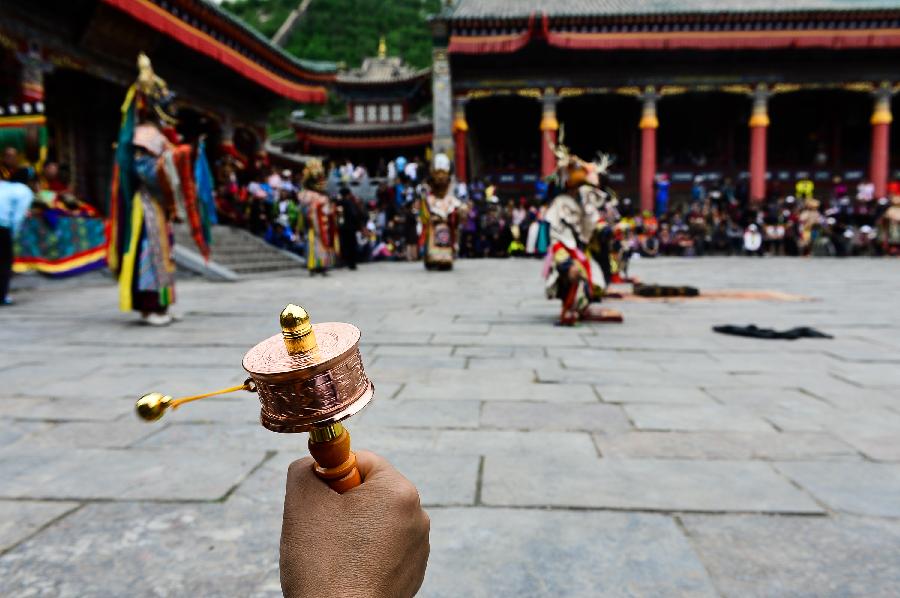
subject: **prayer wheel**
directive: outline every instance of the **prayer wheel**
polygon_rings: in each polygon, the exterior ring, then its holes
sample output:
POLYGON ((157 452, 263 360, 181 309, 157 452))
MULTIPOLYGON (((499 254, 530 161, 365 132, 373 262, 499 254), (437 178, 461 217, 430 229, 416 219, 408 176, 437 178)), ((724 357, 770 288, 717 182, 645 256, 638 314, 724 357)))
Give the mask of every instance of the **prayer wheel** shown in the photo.
POLYGON ((306 309, 290 303, 280 314, 281 332, 257 344, 243 357, 243 367, 250 376, 242 385, 210 393, 177 399, 157 393, 145 394, 136 404, 137 415, 148 422, 158 420, 168 408, 176 408, 184 403, 237 390, 257 392, 261 405, 260 421, 265 428, 278 433, 309 432, 309 450, 315 461, 315 473, 337 492, 342 493, 360 484, 361 478, 354 455, 350 448, 350 436, 341 422, 360 411, 374 396, 374 387, 365 372, 359 350, 360 330, 351 324, 338 322, 312 324, 306 309))

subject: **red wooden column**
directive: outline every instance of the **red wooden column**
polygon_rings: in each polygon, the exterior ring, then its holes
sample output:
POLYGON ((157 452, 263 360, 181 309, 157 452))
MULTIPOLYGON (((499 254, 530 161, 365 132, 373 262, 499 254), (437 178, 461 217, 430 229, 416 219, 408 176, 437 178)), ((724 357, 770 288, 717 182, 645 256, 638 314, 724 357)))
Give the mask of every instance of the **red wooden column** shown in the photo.
POLYGON ((750 162, 749 166, 750 178, 749 198, 751 203, 759 203, 764 201, 766 197, 767 149, 767 129, 770 123, 768 112, 768 100, 771 94, 765 84, 759 84, 753 94, 753 108, 751 117, 749 121, 750 133, 750 162))
POLYGON ((870 179, 874 186, 876 198, 886 197, 889 178, 889 147, 890 125, 892 121, 891 101, 892 91, 888 83, 883 83, 874 93, 875 98, 873 114, 870 121, 872 128, 872 138, 870 164, 870 179))
POLYGON ((556 106, 558 101, 558 97, 552 88, 547 88, 544 92, 542 99, 542 118, 540 123, 541 139, 541 169, 540 173, 542 178, 546 177, 554 173, 557 167, 556 158, 552 150, 551 146, 556 144, 557 140, 559 125, 556 114, 556 106))
POLYGON ((654 181, 656 173, 657 144, 656 135, 659 124, 656 107, 656 103, 660 96, 656 92, 655 88, 649 86, 640 97, 643 105, 639 127, 641 131, 641 156, 639 182, 640 190, 640 203, 641 211, 647 211, 654 212, 654 181))
POLYGON ((459 99, 456 103, 454 109, 453 131, 454 145, 454 157, 456 178, 458 182, 467 182, 467 133, 469 128, 466 120, 465 109, 465 100, 459 99))

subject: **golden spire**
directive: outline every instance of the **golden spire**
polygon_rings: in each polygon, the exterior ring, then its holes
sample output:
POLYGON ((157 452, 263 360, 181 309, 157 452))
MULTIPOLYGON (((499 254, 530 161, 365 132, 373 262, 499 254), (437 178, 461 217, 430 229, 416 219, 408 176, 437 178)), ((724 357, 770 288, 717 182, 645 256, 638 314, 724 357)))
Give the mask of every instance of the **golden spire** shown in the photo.
POLYGON ((386 40, 384 36, 381 36, 379 40, 377 55, 379 59, 383 59, 387 56, 387 51, 386 40))

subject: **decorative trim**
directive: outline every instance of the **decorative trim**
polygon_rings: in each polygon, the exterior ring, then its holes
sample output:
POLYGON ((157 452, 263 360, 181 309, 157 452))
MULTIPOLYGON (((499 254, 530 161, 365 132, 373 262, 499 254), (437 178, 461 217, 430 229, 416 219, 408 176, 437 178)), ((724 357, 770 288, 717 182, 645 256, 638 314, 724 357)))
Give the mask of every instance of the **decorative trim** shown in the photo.
POLYGON ((432 132, 423 133, 414 135, 398 136, 363 137, 340 137, 303 132, 297 136, 301 142, 307 142, 311 145, 326 148, 348 148, 357 149, 414 146, 431 144, 433 136, 432 132))
POLYGON ((148 0, 102 0, 103 2, 124 12, 135 19, 228 67, 239 74, 276 94, 298 102, 309 103, 324 103, 326 99, 326 91, 324 87, 298 83, 288 79, 258 64, 204 32, 190 25, 148 0))
POLYGON ((607 33, 547 32, 547 43, 555 47, 576 50, 665 50, 682 49, 715 50, 754 49, 764 50, 790 48, 823 48, 844 49, 900 47, 900 28, 885 28, 881 29, 838 30, 828 29, 771 31, 695 31, 675 32, 607 33))
POLYGON ((32 126, 42 126, 46 124, 46 116, 42 114, 36 115, 25 115, 0 117, 0 128, 6 128, 32 126))

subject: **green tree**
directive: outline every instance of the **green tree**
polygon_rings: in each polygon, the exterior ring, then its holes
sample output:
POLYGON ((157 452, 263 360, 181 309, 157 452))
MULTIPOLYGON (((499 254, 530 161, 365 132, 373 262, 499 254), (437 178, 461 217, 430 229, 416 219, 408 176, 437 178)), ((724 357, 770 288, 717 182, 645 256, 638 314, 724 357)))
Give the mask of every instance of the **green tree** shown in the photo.
MULTIPOLYGON (((389 55, 401 56, 410 65, 421 68, 431 64, 431 43, 427 17, 440 10, 441 0, 312 0, 302 21, 285 43, 285 50, 301 58, 342 62, 351 67, 359 65, 365 57, 375 55, 380 36, 386 37, 389 55)), ((221 6, 260 31, 265 36, 271 38, 293 9, 299 5, 299 0, 228 0, 221 6)))

